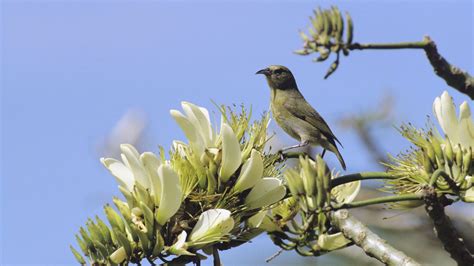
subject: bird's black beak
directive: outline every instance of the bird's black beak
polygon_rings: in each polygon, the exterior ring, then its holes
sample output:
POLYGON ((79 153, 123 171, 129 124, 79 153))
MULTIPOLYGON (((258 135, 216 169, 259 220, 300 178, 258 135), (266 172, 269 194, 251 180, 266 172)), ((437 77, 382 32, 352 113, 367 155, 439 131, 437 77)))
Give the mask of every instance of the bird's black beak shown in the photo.
POLYGON ((255 73, 256 74, 262 74, 266 76, 270 75, 271 73, 271 71, 267 68, 260 70, 255 73))

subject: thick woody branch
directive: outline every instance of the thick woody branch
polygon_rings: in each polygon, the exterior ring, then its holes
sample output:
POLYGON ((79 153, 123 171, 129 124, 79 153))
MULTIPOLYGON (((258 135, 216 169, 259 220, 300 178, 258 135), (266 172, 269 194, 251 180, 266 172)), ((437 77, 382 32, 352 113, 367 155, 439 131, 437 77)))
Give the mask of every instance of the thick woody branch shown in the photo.
POLYGON ((421 265, 402 252, 394 248, 388 244, 382 239, 374 233, 369 230, 366 226, 349 214, 348 210, 342 209, 331 213, 331 223, 335 226, 343 233, 345 237, 353 241, 358 246, 364 250, 366 254, 378 260, 387 265, 421 265))
POLYGON ((470 76, 468 72, 462 70, 455 66, 450 64, 443 56, 439 54, 436 44, 426 35, 423 40, 428 44, 424 48, 426 54, 430 62, 433 67, 435 73, 440 77, 445 80, 448 85, 469 96, 474 101, 474 78, 470 76))
POLYGON ((467 248, 462 239, 454 227, 451 221, 444 211, 444 205, 440 201, 437 196, 435 189, 430 186, 428 186, 424 189, 423 198, 425 202, 425 210, 433 221, 434 225, 434 230, 437 236, 443 244, 444 248, 459 265, 474 265, 474 258, 467 248))

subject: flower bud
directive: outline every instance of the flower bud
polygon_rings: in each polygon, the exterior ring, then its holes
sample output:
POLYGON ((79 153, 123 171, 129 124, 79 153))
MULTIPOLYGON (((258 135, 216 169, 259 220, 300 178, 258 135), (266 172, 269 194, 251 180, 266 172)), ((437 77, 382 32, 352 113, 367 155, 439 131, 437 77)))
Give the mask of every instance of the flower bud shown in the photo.
POLYGON ((464 153, 462 167, 464 171, 470 174, 469 172, 471 167, 472 157, 472 148, 470 147, 467 149, 466 149, 464 153))
POLYGON ((457 147, 455 151, 455 160, 456 166, 457 164, 460 168, 462 166, 463 162, 463 151, 461 145, 458 143, 457 147))
POLYGON ((449 136, 446 136, 445 147, 445 153, 447 162, 449 166, 452 166, 453 164, 454 159, 454 155, 452 146, 451 142, 448 137, 449 136))

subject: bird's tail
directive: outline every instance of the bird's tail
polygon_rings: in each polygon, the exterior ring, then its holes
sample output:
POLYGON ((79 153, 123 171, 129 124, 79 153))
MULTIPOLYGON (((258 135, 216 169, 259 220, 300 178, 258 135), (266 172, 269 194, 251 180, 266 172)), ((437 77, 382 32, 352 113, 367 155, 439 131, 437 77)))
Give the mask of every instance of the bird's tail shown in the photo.
POLYGON ((333 151, 337 157, 343 169, 346 170, 346 165, 343 158, 341 154, 335 145, 332 148, 331 146, 332 150, 330 151, 333 151))

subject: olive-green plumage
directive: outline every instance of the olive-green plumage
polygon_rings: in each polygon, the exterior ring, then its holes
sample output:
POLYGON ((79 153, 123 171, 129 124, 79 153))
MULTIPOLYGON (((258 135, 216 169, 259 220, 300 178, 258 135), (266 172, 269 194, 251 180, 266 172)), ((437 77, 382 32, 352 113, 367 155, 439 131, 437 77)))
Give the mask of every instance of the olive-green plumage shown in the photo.
POLYGON ((290 70, 283 66, 277 65, 273 65, 261 70, 255 74, 264 74, 271 90, 271 110, 274 118, 278 125, 287 133, 294 138, 301 142, 299 146, 304 146, 308 144, 322 146, 323 148, 332 152, 336 155, 343 169, 347 169, 345 163, 336 145, 336 141, 341 144, 331 130, 328 125, 315 109, 308 103, 298 89, 295 79, 290 70))

